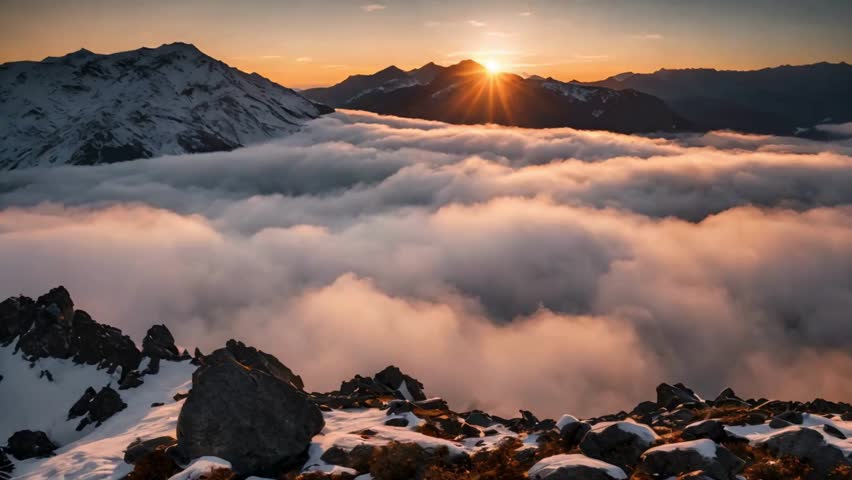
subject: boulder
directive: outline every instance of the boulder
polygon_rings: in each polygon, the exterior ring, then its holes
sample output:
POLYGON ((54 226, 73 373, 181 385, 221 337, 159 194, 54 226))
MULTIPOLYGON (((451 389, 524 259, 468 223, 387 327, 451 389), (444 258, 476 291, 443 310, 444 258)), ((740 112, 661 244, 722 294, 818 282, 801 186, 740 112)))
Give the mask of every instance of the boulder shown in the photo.
POLYGON ((717 480, 736 480, 738 472, 745 466, 745 462, 734 455, 725 448, 708 439, 701 439, 693 441, 670 444, 659 446, 646 451, 642 456, 641 470, 659 477, 670 477, 697 471, 702 471, 707 475, 717 480))
MULTIPOLYGON (((86 417, 81 420, 76 429, 78 431, 82 430, 88 425, 94 423, 96 427, 100 426, 103 422, 115 414, 125 409, 128 406, 123 401, 119 393, 109 386, 105 386, 97 394, 90 398, 89 402, 83 406, 84 399, 90 394, 88 389, 84 395, 72 408, 75 413, 81 411, 85 408, 86 417)), ((69 419, 71 414, 69 410, 69 419)))
POLYGON ((711 419, 691 424, 684 428, 681 434, 683 439, 688 440, 709 439, 715 442, 725 441, 728 437, 724 424, 720 421, 711 419))
POLYGON ((626 480, 628 477, 622 469, 614 465, 577 454, 562 454, 545 458, 536 463, 528 472, 528 477, 533 480, 626 480))
POLYGON ((143 340, 142 354, 148 357, 174 361, 180 360, 182 358, 174 342, 174 338, 168 328, 164 325, 155 325, 149 328, 143 340))
POLYGON ((587 456, 615 465, 629 472, 638 462, 642 454, 659 438, 653 430, 645 425, 624 421, 617 422, 607 422, 595 425, 583 438, 579 446, 580 450, 587 456))
POLYGON ((169 436, 162 436, 146 440, 142 440, 138 438, 129 444, 125 450, 124 455, 124 462, 130 464, 135 464, 141 458, 159 449, 165 449, 174 445, 177 443, 176 438, 169 436))
POLYGON ((662 383, 656 388, 657 396, 657 405, 662 408, 666 408, 671 410, 684 403, 702 403, 701 399, 690 389, 679 383, 673 386, 666 383, 662 383))
POLYGON ((31 458, 39 458, 51 456, 57 447, 48 437, 44 432, 40 431, 23 430, 14 433, 8 440, 7 452, 20 461, 31 458))
POLYGON ((68 420, 85 415, 88 411, 89 405, 97 394, 97 392, 91 387, 87 387, 87 388, 81 397, 72 406, 69 410, 67 417, 68 420))
POLYGON ((760 442, 775 456, 793 456, 806 461, 814 468, 814 474, 821 479, 839 465, 849 462, 840 449, 827 443, 822 434, 815 430, 808 428, 798 427, 794 429, 782 431, 760 442))
POLYGON ((401 417, 394 417, 396 418, 391 418, 385 421, 385 426, 402 427, 407 427, 409 423, 408 419, 401 417))
POLYGON ((312 437, 321 431, 324 425, 322 413, 300 388, 302 381, 273 357, 234 341, 229 341, 225 348, 219 349, 204 357, 203 364, 194 372, 192 389, 180 412, 177 425, 178 455, 187 460, 205 456, 216 456, 232 462, 233 471, 240 475, 259 474, 275 474, 284 468, 296 465, 303 461, 312 437))
POLYGON ((351 468, 359 472, 365 472, 369 471, 369 463, 377 448, 374 445, 363 444, 355 446, 350 451, 337 446, 333 446, 325 451, 320 459, 329 464, 351 468))
POLYGON ((465 420, 468 424, 485 428, 489 427, 495 424, 495 420, 488 414, 479 410, 475 410, 461 415, 465 420))
POLYGON ((557 423, 556 427, 559 431, 561 437, 565 443, 571 446, 578 445, 583 438, 591 429, 591 425, 581 421, 570 415, 563 415, 557 423))

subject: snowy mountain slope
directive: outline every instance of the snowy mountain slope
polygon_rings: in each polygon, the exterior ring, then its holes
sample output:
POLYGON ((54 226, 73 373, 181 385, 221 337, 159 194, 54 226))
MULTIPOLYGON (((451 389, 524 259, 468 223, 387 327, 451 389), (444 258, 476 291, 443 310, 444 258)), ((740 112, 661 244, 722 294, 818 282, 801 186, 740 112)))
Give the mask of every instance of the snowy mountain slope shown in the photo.
POLYGON ((308 100, 297 93, 255 74, 244 73, 204 54, 191 44, 175 43, 152 49, 147 48, 107 55, 81 50, 62 57, 49 57, 40 62, 23 61, 0 65, 0 170, 60 164, 84 165, 122 161, 159 155, 227 150, 294 131, 306 121, 333 110, 308 100))
MULTIPOLYGON (((277 409, 290 420, 274 425, 275 436, 285 436, 303 420, 298 413, 280 409, 281 397, 264 398, 253 382, 232 390, 227 382, 218 386, 214 403, 204 390, 205 375, 238 358, 233 379, 249 376, 261 382, 284 382, 322 412, 323 427, 302 443, 295 463, 281 468, 267 478, 421 479, 426 468, 446 479, 479 478, 605 478, 621 480, 639 471, 653 478, 682 478, 676 475, 702 470, 715 480, 759 479, 749 471, 765 472, 794 455, 813 472, 812 478, 842 479, 852 471, 852 405, 817 399, 809 403, 742 399, 728 388, 713 400, 704 400, 683 384, 657 386, 657 401, 642 402, 631 411, 582 420, 565 414, 558 422, 521 411, 521 418, 505 419, 482 411, 456 412, 441 398, 426 398, 420 382, 391 366, 371 377, 358 376, 342 383, 339 392, 309 393, 281 378, 294 376, 275 357, 234 341, 208 355, 179 353, 166 326, 152 326, 142 343, 143 361, 131 372, 106 370, 104 362, 82 361, 61 345, 80 337, 87 325, 61 286, 35 301, 17 296, 0 303, 0 443, 9 441, 6 449, 0 448, 0 479, 9 473, 2 461, 9 455, 14 479, 202 480, 213 468, 233 469, 237 478, 262 479, 237 470, 238 458, 202 454, 182 459, 181 442, 196 434, 182 420, 193 402, 208 414, 215 431, 224 431, 227 443, 258 443, 258 425, 250 412, 266 415, 277 409), (76 430, 78 418, 69 418, 86 386, 119 385, 118 394, 123 405, 98 422, 76 430), (21 444, 13 448, 11 438, 23 429, 40 431, 54 444, 50 453, 23 458, 21 444), (738 453, 766 447, 768 452, 744 462, 726 449, 734 441, 738 453), (163 440, 167 442, 138 452, 139 441, 163 440), (21 340, 37 331, 36 347, 21 340), (225 420, 229 403, 239 415, 225 420), (147 458, 160 468, 154 476, 147 458), (496 469, 498 476, 476 476, 496 469)), ((112 352, 118 338, 86 337, 86 351, 112 352)))

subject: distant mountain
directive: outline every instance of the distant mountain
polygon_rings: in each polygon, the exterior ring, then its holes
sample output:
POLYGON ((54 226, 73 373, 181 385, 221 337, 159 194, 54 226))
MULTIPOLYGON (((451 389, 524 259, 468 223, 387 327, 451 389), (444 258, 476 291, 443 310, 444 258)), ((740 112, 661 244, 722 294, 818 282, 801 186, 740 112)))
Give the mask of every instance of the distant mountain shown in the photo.
POLYGON ((0 169, 61 164, 87 165, 122 161, 159 155, 228 150, 296 130, 306 121, 332 111, 329 107, 314 102, 257 74, 247 74, 206 55, 191 44, 175 43, 152 49, 148 48, 102 56, 83 49, 61 57, 49 57, 40 62, 13 62, 0 65, 0 169))
POLYGON ((306 96, 336 107, 366 110, 378 113, 464 124, 490 123, 534 128, 561 127, 610 130, 620 132, 680 131, 688 128, 688 124, 662 101, 654 96, 635 91, 586 86, 533 76, 526 79, 511 73, 491 74, 481 65, 470 59, 449 67, 441 67, 431 63, 407 72, 392 66, 372 75, 355 75, 332 87, 303 91, 306 96))
POLYGON ((710 69, 661 70, 650 74, 623 73, 604 80, 585 84, 621 90, 630 89, 641 91, 663 99, 678 113, 700 129, 730 129, 748 132, 788 134, 821 123, 840 123, 852 121, 852 65, 845 63, 819 63, 802 66, 783 66, 753 71, 721 71, 710 69))

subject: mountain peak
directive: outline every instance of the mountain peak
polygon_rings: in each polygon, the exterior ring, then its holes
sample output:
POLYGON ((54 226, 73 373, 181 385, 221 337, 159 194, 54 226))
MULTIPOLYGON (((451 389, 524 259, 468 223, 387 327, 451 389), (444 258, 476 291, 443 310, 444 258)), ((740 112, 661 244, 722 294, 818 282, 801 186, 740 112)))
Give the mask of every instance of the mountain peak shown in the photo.
POLYGON ((404 74, 405 72, 394 64, 383 69, 378 72, 375 73, 377 74, 404 74))

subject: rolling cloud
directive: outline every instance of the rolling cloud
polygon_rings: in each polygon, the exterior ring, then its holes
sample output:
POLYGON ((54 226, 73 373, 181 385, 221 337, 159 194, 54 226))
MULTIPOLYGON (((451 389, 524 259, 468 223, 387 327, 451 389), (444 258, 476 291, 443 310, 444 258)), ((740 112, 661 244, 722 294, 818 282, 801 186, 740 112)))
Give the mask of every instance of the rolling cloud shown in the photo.
POLYGON ((275 354, 305 378, 309 389, 327 390, 356 373, 370 374, 393 362, 423 381, 430 393, 445 395, 456 409, 479 407, 505 414, 526 406, 548 416, 571 411, 585 416, 629 407, 649 397, 659 381, 683 381, 709 396, 729 385, 749 396, 852 398, 852 322, 852 152, 852 143, 741 135, 725 132, 667 138, 650 138, 565 129, 529 130, 489 126, 462 126, 344 111, 310 123, 303 131, 278 141, 225 153, 167 157, 89 168, 58 167, 5 173, 0 180, 0 295, 37 294, 60 282, 68 287, 81 308, 140 339, 150 323, 167 323, 181 343, 208 351, 234 336, 275 354))

